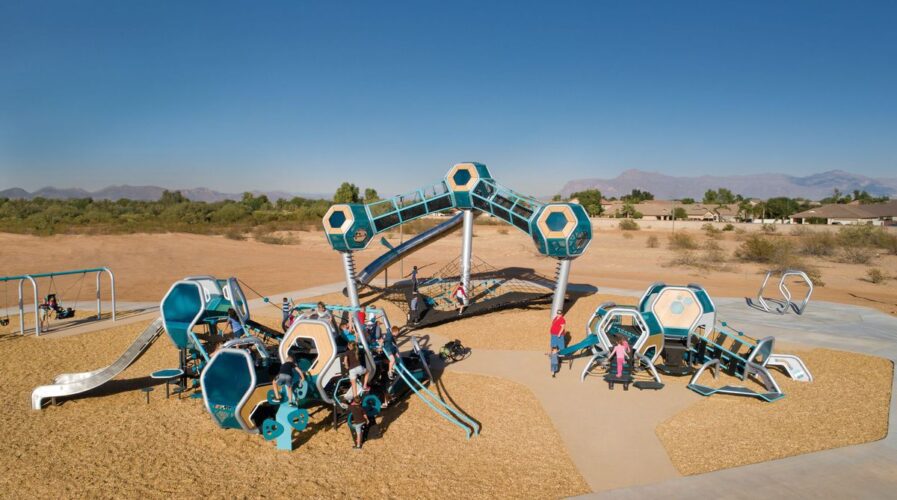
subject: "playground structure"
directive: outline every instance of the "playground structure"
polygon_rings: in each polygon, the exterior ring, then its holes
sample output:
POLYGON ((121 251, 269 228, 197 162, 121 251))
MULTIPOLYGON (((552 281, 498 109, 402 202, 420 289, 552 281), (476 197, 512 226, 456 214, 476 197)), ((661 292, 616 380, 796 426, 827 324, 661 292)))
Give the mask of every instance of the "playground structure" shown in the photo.
POLYGON ((791 310, 800 316, 804 312, 813 292, 814 288, 813 282, 804 271, 790 269, 782 272, 779 281, 778 289, 782 297, 781 299, 768 299, 764 297, 764 292, 771 277, 777 273, 774 271, 768 271, 765 276, 758 291, 755 303, 749 299, 747 301, 750 306, 765 312, 784 314, 791 310), (788 278, 797 278, 796 282, 798 281, 806 286, 807 291, 803 298, 797 303, 792 300, 794 296, 789 288, 788 283, 788 278), (773 301, 773 307, 768 303, 773 301))
MULTIPOLYGON (((251 320, 248 302, 236 278, 220 280, 210 276, 194 276, 175 282, 161 301, 161 316, 148 326, 117 361, 107 367, 90 372, 59 375, 52 385, 37 387, 32 394, 32 408, 40 410, 47 399, 74 396, 103 385, 136 361, 163 332, 180 351, 180 368, 159 371, 180 379, 179 393, 198 388, 192 397, 201 397, 208 412, 219 427, 261 434, 266 440, 276 440, 278 449, 294 449, 293 434, 307 428, 310 408, 331 409, 335 426, 344 418, 349 419, 347 402, 353 395, 349 378, 344 372, 341 361, 346 354, 347 342, 334 323, 337 315, 353 323, 356 332, 365 332, 357 314, 363 310, 369 318, 382 320, 383 332, 389 332, 390 324, 385 312, 379 309, 328 305, 326 314, 319 316, 314 304, 299 304, 294 307, 295 319, 284 333, 251 320), (293 386, 286 389, 293 392, 297 405, 292 407, 282 395, 278 402, 271 385, 287 355, 294 358, 299 369, 306 374, 305 381, 294 380, 293 386), (228 310, 235 311, 246 335, 223 342, 221 324, 228 321, 228 310)), ((370 343, 365 334, 356 335, 365 365, 370 375, 370 391, 363 394, 363 407, 370 417, 380 413, 382 402, 413 393, 444 419, 464 430, 468 437, 479 434, 479 424, 425 387, 433 380, 428 363, 431 352, 420 347, 416 338, 411 337, 412 352, 396 355, 394 379, 387 374, 388 361, 380 345, 370 343)), ((387 340, 385 334, 370 340, 381 343, 387 340)))
MULTIPOLYGON (((25 335, 24 317, 25 313, 23 286, 26 281, 31 284, 33 296, 35 324, 34 330, 37 337, 42 333, 40 315, 42 305, 39 298, 41 296, 39 291, 38 280, 42 278, 50 278, 49 294, 54 294, 54 278, 58 276, 82 275, 75 284, 79 284, 78 295, 75 302, 75 310, 77 310, 80 294, 80 289, 87 274, 96 273, 96 296, 97 320, 101 319, 102 312, 101 301, 101 275, 105 274, 109 276, 111 295, 112 322, 116 321, 116 307, 115 280, 113 272, 107 267, 79 269, 74 270, 42 273, 38 273, 0 277, 0 281, 4 282, 4 287, 7 287, 9 282, 17 281, 18 298, 17 303, 19 314, 19 334, 25 335)), ((8 322, 8 312, 5 312, 5 318, 8 322)), ((4 302, 4 307, 8 307, 8 303, 4 302)), ((6 292, 3 299, 6 300, 6 292)))
POLYGON ((605 378, 612 388, 614 383, 623 384, 625 389, 631 382, 639 389, 658 389, 663 386, 659 372, 673 376, 693 375, 687 387, 698 393, 707 396, 717 393, 756 397, 771 402, 785 397, 768 368, 779 367, 794 380, 811 383, 813 376, 798 356, 773 353, 774 337, 755 339, 733 329, 726 322, 717 322, 715 305, 701 285, 672 286, 655 282, 644 293, 637 306, 620 306, 610 302, 599 305, 587 324, 587 335, 583 340, 560 351, 560 355, 569 358, 579 353, 592 352, 580 378, 583 382, 594 367, 609 364, 613 337, 624 339, 632 348, 631 365, 622 378, 607 372, 605 378), (765 388, 762 393, 746 387, 729 385, 717 388, 698 384, 699 379, 708 368, 717 377, 720 369, 744 381, 751 378, 765 388), (634 373, 642 367, 650 376, 650 381, 634 381, 634 373))
POLYGON ((358 287, 368 285, 375 276, 400 259, 462 227, 462 244, 458 280, 470 291, 473 263, 473 226, 475 214, 488 214, 510 224, 530 237, 541 254, 558 260, 555 283, 553 287, 552 311, 563 309, 571 262, 586 250, 592 238, 591 223, 583 207, 574 203, 544 203, 517 193, 499 184, 485 165, 478 163, 461 163, 453 166, 441 182, 396 197, 368 204, 335 204, 324 215, 324 229, 331 247, 341 253, 346 281, 346 293, 353 307, 359 307, 358 287), (375 235, 419 218, 452 210, 461 211, 450 219, 389 250, 356 275, 353 252, 367 248, 375 235))

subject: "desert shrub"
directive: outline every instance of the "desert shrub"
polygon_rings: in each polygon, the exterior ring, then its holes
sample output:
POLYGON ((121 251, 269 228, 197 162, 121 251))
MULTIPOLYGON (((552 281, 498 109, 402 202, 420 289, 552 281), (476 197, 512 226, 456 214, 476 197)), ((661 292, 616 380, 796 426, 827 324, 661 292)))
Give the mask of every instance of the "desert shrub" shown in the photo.
POLYGON ((242 231, 236 228, 231 228, 225 233, 225 237, 233 240, 242 241, 246 239, 242 231))
POLYGON ((625 232, 621 234, 624 239, 630 240, 634 238, 633 234, 629 232, 625 232))
POLYGON ((659 240, 656 235, 652 235, 647 238, 646 242, 646 246, 649 248, 655 248, 659 247, 659 240))
POLYGON ((633 220, 629 219, 625 219, 620 221, 618 225, 621 230, 628 231, 639 230, 639 224, 633 220))
POLYGON ((698 246, 694 238, 686 232, 678 232, 670 235, 668 239, 668 245, 670 249, 677 250, 694 250, 698 248, 698 246))
POLYGON ((877 268, 872 268, 867 271, 867 276, 870 282, 877 284, 883 283, 888 279, 884 272, 877 268))
POLYGON ((721 230, 716 228, 712 223, 705 223, 701 226, 701 230, 705 232, 706 234, 710 235, 714 235, 719 234, 722 232, 721 230))
POLYGON ((786 240, 772 239, 758 234, 754 234, 747 237, 742 244, 736 251, 735 255, 739 258, 750 262, 767 263, 771 263, 783 260, 784 257, 791 258, 793 251, 793 247, 790 242, 786 240))
POLYGON ((773 224, 763 223, 761 227, 761 231, 767 234, 773 234, 777 232, 777 227, 773 224))
POLYGON ((825 257, 833 255, 838 245, 838 241, 833 233, 826 231, 815 232, 810 230, 799 233, 798 239, 798 247, 801 254, 812 256, 825 257))
POLYGON ((695 269, 724 271, 729 269, 728 260, 726 255, 721 246, 715 240, 707 240, 700 252, 687 249, 681 249, 675 250, 675 257, 670 261, 670 265, 684 267, 690 267, 695 269))
POLYGON ((734 225, 730 223, 728 223, 723 227, 722 231, 734 231, 735 229, 734 225))
POLYGON ((874 251, 869 248, 861 246, 844 246, 841 250, 838 260, 841 262, 851 264, 868 264, 873 259, 875 255, 874 251))

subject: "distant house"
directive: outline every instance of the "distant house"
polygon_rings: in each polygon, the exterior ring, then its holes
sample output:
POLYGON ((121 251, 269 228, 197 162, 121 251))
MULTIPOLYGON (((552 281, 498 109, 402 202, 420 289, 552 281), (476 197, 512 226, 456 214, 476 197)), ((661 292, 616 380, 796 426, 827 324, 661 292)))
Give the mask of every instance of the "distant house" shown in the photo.
MULTIPOLYGON (((685 211, 687 220, 728 222, 737 220, 739 213, 736 205, 721 206, 707 205, 699 203, 683 204, 679 202, 666 200, 652 200, 632 205, 633 209, 642 214, 643 219, 654 220, 672 220, 676 208, 681 208, 685 211)), ((625 204, 621 201, 609 201, 603 200, 602 205, 604 209, 603 217, 619 217, 625 204)))
POLYGON ((885 203, 865 204, 826 204, 801 212, 791 215, 792 223, 801 224, 812 223, 840 225, 897 225, 897 199, 885 203))

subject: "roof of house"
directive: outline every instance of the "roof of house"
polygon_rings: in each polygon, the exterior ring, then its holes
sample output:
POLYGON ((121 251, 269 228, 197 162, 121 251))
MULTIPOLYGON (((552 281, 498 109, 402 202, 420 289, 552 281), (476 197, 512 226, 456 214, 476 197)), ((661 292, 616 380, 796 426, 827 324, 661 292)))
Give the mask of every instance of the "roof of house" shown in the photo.
MULTIPOLYGON (((706 205, 701 203, 685 204, 676 201, 660 200, 652 200, 632 205, 634 209, 643 215, 648 217, 657 216, 669 216, 676 208, 683 208, 688 216, 695 216, 702 217, 717 214, 725 216, 733 216, 738 214, 738 207, 734 204, 720 206, 714 205, 706 205)), ((621 208, 626 203, 621 201, 606 202, 602 204, 606 212, 612 213, 621 208)))
POLYGON ((873 219, 881 217, 893 217, 897 216, 897 199, 884 203, 851 205, 853 204, 828 204, 812 208, 808 210, 792 215, 791 218, 825 218, 830 219, 834 218, 849 219, 873 219))

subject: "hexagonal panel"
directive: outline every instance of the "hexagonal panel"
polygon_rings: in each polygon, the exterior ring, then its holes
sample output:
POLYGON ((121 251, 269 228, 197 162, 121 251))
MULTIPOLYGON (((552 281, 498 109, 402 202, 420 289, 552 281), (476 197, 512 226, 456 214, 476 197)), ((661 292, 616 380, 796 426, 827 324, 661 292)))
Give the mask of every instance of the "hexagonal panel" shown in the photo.
POLYGON ((475 165, 472 163, 461 163, 453 166, 446 176, 446 182, 450 190, 455 191, 470 191, 476 184, 480 178, 475 165))
POLYGON ((548 205, 543 211, 538 218, 537 223, 538 228, 543 234, 545 238, 553 239, 558 238, 565 239, 571 235, 576 226, 576 219, 575 215, 570 207, 566 205, 548 205))
POLYGON ((659 293, 652 306, 652 311, 660 324, 663 328, 690 329, 703 313, 700 303, 694 293, 689 290, 674 288, 666 288, 659 293))
POLYGON ((325 231, 329 234, 346 234, 350 229, 355 220, 350 207, 346 205, 333 205, 324 216, 324 223, 325 231))

